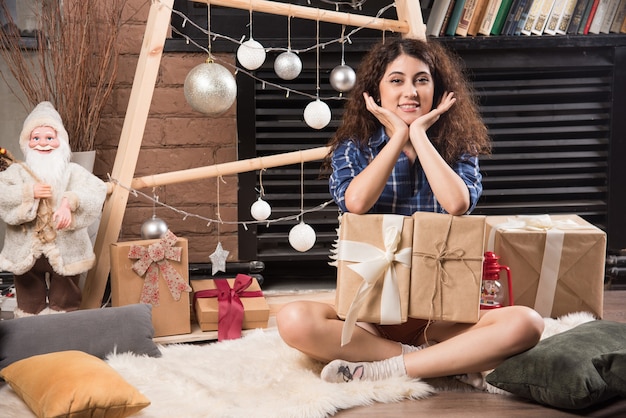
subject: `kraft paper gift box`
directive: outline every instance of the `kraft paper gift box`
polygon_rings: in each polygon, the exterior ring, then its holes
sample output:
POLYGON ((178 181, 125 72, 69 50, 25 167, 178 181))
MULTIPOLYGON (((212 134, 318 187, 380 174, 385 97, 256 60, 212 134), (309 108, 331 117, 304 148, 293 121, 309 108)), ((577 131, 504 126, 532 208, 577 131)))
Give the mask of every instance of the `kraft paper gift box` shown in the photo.
POLYGON ((411 217, 396 215, 358 214, 346 213, 341 216, 338 238, 333 256, 337 270, 336 307, 338 316, 345 320, 342 338, 342 345, 347 344, 350 340, 356 321, 361 321, 380 324, 399 324, 407 321, 409 297, 409 286, 411 263, 411 250, 413 230, 413 222, 411 217))
POLYGON ((190 293, 188 265, 188 239, 177 237, 169 230, 163 238, 113 243, 110 247, 111 273, 111 301, 113 307, 139 303, 152 303, 152 320, 156 337, 191 333, 190 293))
POLYGON ((269 318, 269 306, 261 290, 259 283, 255 278, 239 273, 236 278, 220 279, 200 279, 192 280, 191 284, 194 294, 194 310, 196 319, 202 331, 213 331, 218 330, 218 340, 240 338, 242 329, 267 328, 269 318), (227 286, 222 286, 224 290, 218 289, 219 281, 227 283, 227 286), (236 312, 238 303, 243 310, 243 314, 236 312))
POLYGON ((409 317, 414 318, 469 323, 475 323, 479 320, 482 273, 484 253, 485 217, 472 215, 458 216, 426 212, 417 212, 412 217, 414 222, 413 249, 410 294, 409 317))
POLYGON ((606 235, 603 231, 576 215, 569 215, 487 216, 486 250, 493 252, 500 257, 499 263, 508 266, 511 270, 514 304, 532 307, 544 317, 558 317, 569 313, 585 311, 593 314, 599 318, 603 316, 603 300, 606 248, 606 235))

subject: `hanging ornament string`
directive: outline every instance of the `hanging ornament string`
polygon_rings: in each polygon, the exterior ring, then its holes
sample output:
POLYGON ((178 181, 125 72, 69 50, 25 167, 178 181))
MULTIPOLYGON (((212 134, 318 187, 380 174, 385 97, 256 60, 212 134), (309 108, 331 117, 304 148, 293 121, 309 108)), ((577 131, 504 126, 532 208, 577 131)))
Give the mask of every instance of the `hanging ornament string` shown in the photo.
POLYGON ((340 96, 342 96, 344 92, 351 90, 353 88, 356 81, 356 73, 351 67, 345 64, 345 41, 346 43, 345 34, 345 25, 342 26, 341 58, 341 64, 332 70, 329 78, 331 86, 336 90, 340 92, 340 96))
MULTIPOLYGON (((330 109, 326 103, 321 101, 319 96, 320 88, 320 49, 318 45, 316 52, 316 99, 313 101, 308 103, 304 111, 304 119, 307 125, 315 129, 321 129, 327 126, 332 117, 330 109)), ((316 21, 316 41, 319 46, 319 17, 316 21)))
MULTIPOLYGON (((288 50, 278 55, 274 63, 274 69, 276 73, 281 79, 288 80, 293 80, 299 75, 302 69, 302 62, 297 54, 296 54, 291 51, 291 17, 288 15, 288 50)), ((289 90, 287 90, 286 97, 289 97, 289 90)))
POLYGON ((303 216, 304 210, 304 161, 301 157, 300 168, 300 172, 301 170, 300 177, 300 212, 303 216))
POLYGON ((212 274, 215 275, 219 271, 225 272, 226 268, 225 266, 229 251, 223 249, 222 244, 220 238, 220 227, 223 222, 221 218, 220 209, 220 182, 226 183, 221 175, 218 172, 218 176, 216 178, 217 189, 216 191, 217 195, 216 200, 216 216, 218 221, 217 224, 217 240, 218 242, 215 250, 209 257, 212 263, 212 274))
POLYGON ((156 205, 159 201, 159 197, 156 193, 156 186, 152 190, 153 195, 152 199, 153 203, 152 213, 152 217, 143 223, 141 227, 141 235, 142 239, 156 239, 160 238, 167 232, 168 228, 167 224, 161 219, 156 217, 156 205))
POLYGON ((254 219, 261 221, 268 219, 271 214, 271 206, 267 202, 263 200, 265 194, 262 181, 263 172, 267 169, 263 168, 259 171, 259 181, 260 187, 259 194, 260 194, 257 200, 251 207, 251 214, 254 219))
POLYGON ((300 252, 306 252, 314 246, 316 239, 316 233, 312 227, 304 222, 303 216, 304 212, 304 159, 301 159, 300 165, 301 169, 301 177, 300 204, 301 208, 300 211, 301 215, 299 223, 292 227, 289 233, 289 243, 294 249, 300 252))

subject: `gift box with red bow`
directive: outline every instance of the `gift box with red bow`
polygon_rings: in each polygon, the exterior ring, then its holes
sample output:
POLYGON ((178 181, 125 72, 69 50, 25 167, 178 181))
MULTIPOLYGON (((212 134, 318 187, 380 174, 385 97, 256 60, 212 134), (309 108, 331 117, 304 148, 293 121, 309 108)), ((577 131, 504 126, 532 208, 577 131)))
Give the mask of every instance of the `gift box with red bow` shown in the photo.
POLYGON ((113 243, 110 247, 111 273, 111 302, 113 307, 139 303, 147 303, 152 305, 152 319, 156 337, 191 333, 190 294, 188 260, 188 239, 176 237, 170 230, 160 239, 143 240, 113 243))
POLYGON ((269 318, 269 307, 258 282, 255 278, 244 274, 237 274, 235 279, 212 279, 192 280, 191 284, 194 294, 194 306, 195 316, 202 331, 218 331, 218 341, 239 338, 243 329, 267 328, 269 318))

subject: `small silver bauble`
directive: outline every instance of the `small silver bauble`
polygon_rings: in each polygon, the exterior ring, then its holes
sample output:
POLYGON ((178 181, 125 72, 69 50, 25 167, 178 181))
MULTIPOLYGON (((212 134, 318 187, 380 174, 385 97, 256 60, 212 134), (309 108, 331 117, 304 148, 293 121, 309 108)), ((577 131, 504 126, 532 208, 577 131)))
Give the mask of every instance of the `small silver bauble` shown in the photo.
POLYGON ((259 197, 257 201, 251 206, 251 214, 255 220, 262 221, 268 219, 271 214, 271 208, 269 204, 265 201, 259 197))
POLYGON ((354 70, 348 65, 343 64, 338 66, 337 66, 331 71, 330 78, 330 83, 332 87, 336 90, 340 92, 345 92, 351 90, 354 86, 356 79, 356 75, 354 70))
POLYGON ((168 227, 166 223, 161 219, 154 216, 152 218, 144 222, 141 227, 141 235, 142 239, 156 239, 160 238, 168 231, 168 227))
POLYGON ((236 81, 230 71, 221 65, 210 61, 193 68, 186 77, 184 84, 184 94, 187 101, 194 110, 212 116, 217 116, 223 113, 230 108, 236 99, 237 89, 236 81))
POLYGON ((300 73, 302 69, 302 62, 297 54, 290 51, 287 51, 280 54, 275 60, 274 65, 274 69, 276 73, 281 79, 288 80, 292 80, 296 78, 300 73))
POLYGON ((315 243, 316 239, 316 235, 314 229, 309 225, 302 221, 296 225, 290 230, 289 235, 289 242, 292 247, 296 250, 300 252, 305 252, 312 248, 315 243))
POLYGON ((306 124, 315 129, 321 129, 328 125, 331 119, 331 111, 327 104, 318 99, 309 103, 306 107, 304 111, 304 117, 306 124))
POLYGON ((239 62, 242 66, 249 70, 254 70, 260 67, 264 62, 267 55, 263 46, 252 38, 242 43, 238 49, 236 54, 239 62))

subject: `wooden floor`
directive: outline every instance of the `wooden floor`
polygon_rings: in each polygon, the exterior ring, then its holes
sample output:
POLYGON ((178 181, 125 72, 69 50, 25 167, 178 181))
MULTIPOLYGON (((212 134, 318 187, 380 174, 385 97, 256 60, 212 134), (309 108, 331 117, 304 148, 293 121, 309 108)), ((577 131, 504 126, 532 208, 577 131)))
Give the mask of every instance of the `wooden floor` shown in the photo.
MULTIPOLYGON (((383 417, 388 418, 411 417, 438 417, 517 418, 537 417, 546 418, 575 417, 585 416, 592 417, 626 417, 626 400, 619 400, 591 410, 577 411, 563 411, 545 407, 518 397, 484 393, 450 392, 440 392, 426 399, 384 404, 378 404, 341 411, 334 416, 338 418, 352 418, 383 417)), ((604 319, 626 323, 626 291, 619 290, 609 290, 605 292, 604 311, 604 319)))

